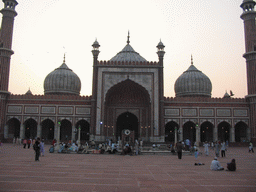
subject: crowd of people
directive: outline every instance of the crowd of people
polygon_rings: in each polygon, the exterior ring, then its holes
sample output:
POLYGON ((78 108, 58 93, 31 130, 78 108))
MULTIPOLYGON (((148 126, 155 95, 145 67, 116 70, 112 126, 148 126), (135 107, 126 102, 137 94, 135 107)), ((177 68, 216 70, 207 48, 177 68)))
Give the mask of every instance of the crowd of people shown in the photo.
MULTIPOLYGON (((58 152, 61 153, 75 152, 78 153, 88 153, 92 150, 96 150, 102 154, 104 153, 115 154, 119 151, 121 155, 139 155, 142 149, 143 141, 135 140, 134 144, 128 142, 124 143, 120 140, 114 143, 111 138, 102 143, 96 144, 94 140, 92 140, 89 142, 85 142, 81 144, 77 141, 71 142, 71 141, 59 143, 59 147, 58 152)), ((219 157, 225 158, 228 147, 228 142, 219 142, 221 141, 213 142, 204 142, 202 145, 204 149, 204 153, 199 151, 200 147, 195 145, 197 144, 192 144, 188 138, 184 141, 179 141, 174 145, 173 143, 169 145, 170 150, 173 154, 177 152, 178 159, 182 159, 182 152, 185 151, 195 155, 195 160, 198 160, 198 155, 202 155, 209 156, 209 150, 213 150, 214 158, 211 163, 210 168, 211 170, 218 171, 224 170, 224 166, 223 168, 218 160, 218 156, 219 157)), ((24 149, 33 147, 35 154, 35 161, 39 161, 39 157, 45 155, 44 143, 44 139, 37 138, 33 139, 27 139, 13 138, 13 144, 17 144, 22 145, 24 149)), ((236 162, 233 158, 230 163, 227 163, 227 171, 236 171, 236 162)), ((54 152, 57 144, 55 138, 52 142, 52 145, 49 152, 54 152)), ((250 152, 254 153, 252 141, 249 144, 249 154, 250 152)), ((195 165, 205 165, 204 163, 196 162, 195 165)), ((153 144, 152 149, 156 148, 157 145, 153 144)))
MULTIPOLYGON (((105 152, 111 154, 115 154, 119 152, 123 155, 139 155, 140 151, 142 147, 143 141, 138 142, 140 141, 137 140, 133 143, 126 142, 124 143, 120 140, 116 142, 113 142, 111 138, 105 141, 107 142, 96 144, 94 140, 92 140, 88 142, 84 142, 80 144, 78 141, 73 141, 63 142, 59 143, 58 152, 59 153, 69 153, 71 152, 88 154, 88 153, 93 151, 97 151, 97 153, 104 154, 105 152)), ((48 150, 52 153, 55 149, 57 145, 56 140, 53 140, 51 148, 48 150)))

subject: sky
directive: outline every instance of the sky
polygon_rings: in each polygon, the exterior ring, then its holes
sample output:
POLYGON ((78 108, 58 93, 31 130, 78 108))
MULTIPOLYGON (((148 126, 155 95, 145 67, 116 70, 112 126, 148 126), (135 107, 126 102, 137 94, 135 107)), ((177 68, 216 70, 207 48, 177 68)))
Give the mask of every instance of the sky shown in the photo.
MULTIPOLYGON (((192 54, 195 67, 210 78, 212 85, 212 97, 223 97, 226 91, 232 90, 236 98, 242 98, 247 95, 246 62, 242 56, 245 51, 243 21, 239 18, 243 11, 240 7, 242 0, 181 0, 177 1, 171 0, 86 0, 19 0, 16 9, 18 14, 14 23, 13 43, 12 50, 15 52, 11 59, 9 91, 14 94, 24 94, 30 89, 33 94, 44 94, 43 84, 45 77, 63 63, 64 54, 66 54, 66 63, 79 77, 82 84, 81 95, 91 95, 92 87, 93 57, 91 52, 93 43, 96 38, 100 45, 99 60, 109 60, 125 47, 129 29, 130 33, 130 45, 143 57, 148 61, 158 61, 157 51, 156 47, 160 40, 165 44, 164 69, 164 97, 175 97, 174 85, 176 80, 191 65, 191 56, 192 54)), ((0 8, 4 8, 1 1, 0 8)))

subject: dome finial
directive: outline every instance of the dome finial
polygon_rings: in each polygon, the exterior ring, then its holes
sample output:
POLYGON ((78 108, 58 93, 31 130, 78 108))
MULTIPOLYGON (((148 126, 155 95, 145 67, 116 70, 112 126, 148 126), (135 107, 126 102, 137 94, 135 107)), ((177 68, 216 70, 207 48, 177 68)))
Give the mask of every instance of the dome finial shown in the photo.
POLYGON ((65 63, 65 52, 64 55, 63 63, 65 63))
POLYGON ((193 57, 191 53, 191 65, 193 65, 193 57))
POLYGON ((128 29, 128 31, 127 44, 131 43, 130 42, 130 39, 129 41, 130 37, 130 33, 128 29))

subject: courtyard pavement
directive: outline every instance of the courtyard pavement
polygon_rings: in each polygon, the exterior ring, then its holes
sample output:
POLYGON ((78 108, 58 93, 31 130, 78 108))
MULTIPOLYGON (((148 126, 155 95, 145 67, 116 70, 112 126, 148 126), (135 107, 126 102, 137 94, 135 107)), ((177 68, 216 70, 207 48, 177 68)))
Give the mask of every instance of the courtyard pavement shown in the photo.
POLYGON ((248 148, 229 148, 225 158, 219 158, 220 164, 226 168, 226 163, 231 161, 235 157, 237 164, 237 172, 219 171, 210 171, 210 164, 214 156, 214 152, 210 150, 210 156, 199 156, 197 162, 194 156, 186 155, 180 160, 175 156, 170 154, 162 155, 151 155, 127 156, 103 154, 67 154, 49 153, 48 150, 50 146, 46 146, 46 152, 44 157, 40 157, 40 162, 34 162, 34 152, 32 148, 28 149, 23 149, 21 145, 3 144, 0 148, 0 191, 39 192, 56 192, 64 191, 81 192, 88 191, 97 192, 106 191, 110 192, 114 191, 123 192, 148 192, 177 191, 191 192, 195 191, 218 192, 235 192, 239 191, 250 192, 256 192, 256 154, 248 153, 248 148), (205 165, 199 166, 194 165, 195 162, 205 163, 205 165))

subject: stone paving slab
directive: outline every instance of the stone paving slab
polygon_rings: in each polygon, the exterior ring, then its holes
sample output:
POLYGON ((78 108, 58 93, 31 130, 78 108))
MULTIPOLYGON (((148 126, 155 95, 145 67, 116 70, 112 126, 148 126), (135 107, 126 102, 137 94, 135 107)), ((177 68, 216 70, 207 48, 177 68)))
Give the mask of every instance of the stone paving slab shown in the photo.
POLYGON ((231 161, 235 157, 237 164, 237 172, 222 171, 218 172, 209 170, 210 164, 214 156, 214 152, 210 150, 210 156, 200 156, 196 161, 195 157, 187 155, 183 156, 181 160, 171 154, 157 155, 123 156, 119 155, 83 154, 68 154, 48 153, 49 146, 46 145, 46 152, 44 157, 40 157, 40 162, 34 162, 34 153, 33 149, 23 149, 21 145, 5 144, 0 147, 0 191, 11 192, 11 191, 30 192, 67 192, 65 191, 76 192, 83 191, 102 192, 107 191, 112 192, 160 192, 164 191, 191 192, 195 191, 218 192, 231 192, 246 191, 244 192, 256 191, 256 158, 255 154, 249 153, 247 148, 228 148, 226 158, 219 158, 220 164, 226 168, 226 163, 231 161), (203 166, 194 166, 195 161, 205 163, 203 166))

